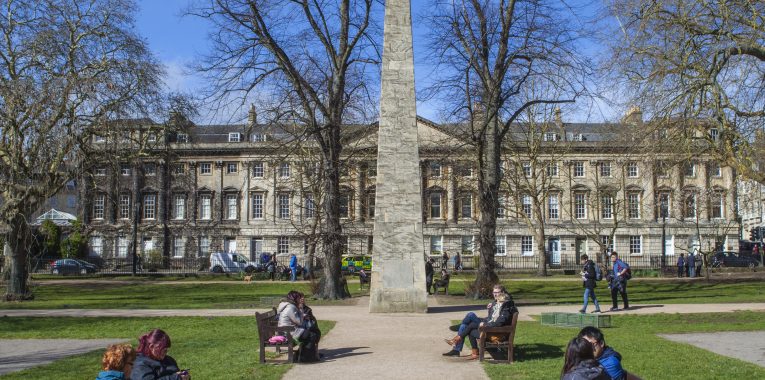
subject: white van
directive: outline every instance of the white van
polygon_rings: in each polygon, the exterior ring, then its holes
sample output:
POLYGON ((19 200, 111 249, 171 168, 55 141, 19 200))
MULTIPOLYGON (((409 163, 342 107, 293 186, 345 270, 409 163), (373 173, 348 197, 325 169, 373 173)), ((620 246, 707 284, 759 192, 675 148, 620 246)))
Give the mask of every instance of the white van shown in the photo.
POLYGON ((254 262, 246 260, 245 257, 239 254, 235 253, 216 252, 211 254, 210 259, 210 271, 214 273, 219 273, 244 272, 249 273, 254 272, 258 265, 254 262))

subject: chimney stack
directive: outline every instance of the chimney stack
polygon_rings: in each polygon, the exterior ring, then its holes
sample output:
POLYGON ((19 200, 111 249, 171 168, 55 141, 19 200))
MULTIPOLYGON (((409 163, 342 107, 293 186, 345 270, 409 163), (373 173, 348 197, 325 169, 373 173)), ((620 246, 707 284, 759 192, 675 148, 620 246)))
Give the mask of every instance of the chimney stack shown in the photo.
POLYGON ((624 117, 623 120, 624 123, 633 124, 643 124, 643 115, 642 111, 639 106, 632 106, 624 117))
POLYGON ((256 124, 256 120, 257 116, 255 105, 251 103, 251 105, 250 109, 248 113, 248 125, 253 128, 256 124))

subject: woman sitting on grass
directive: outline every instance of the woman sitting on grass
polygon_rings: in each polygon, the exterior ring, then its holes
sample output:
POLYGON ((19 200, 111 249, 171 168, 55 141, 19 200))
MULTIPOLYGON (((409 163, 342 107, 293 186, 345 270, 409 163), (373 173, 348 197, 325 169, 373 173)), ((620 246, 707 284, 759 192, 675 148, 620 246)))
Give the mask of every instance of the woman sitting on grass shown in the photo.
POLYGON ((115 344, 108 347, 102 359, 102 366, 103 370, 98 375, 96 380, 124 380, 130 378, 132 366, 136 357, 136 352, 130 344, 115 344))
POLYGON ((176 361, 166 353, 171 346, 171 339, 163 330, 155 329, 150 332, 141 336, 139 339, 138 353, 130 377, 131 380, 190 380, 191 378, 187 370, 180 371, 176 361))
POLYGON ((498 284, 493 287, 493 294, 495 301, 487 305, 488 313, 488 318, 480 318, 473 312, 468 313, 459 326, 452 326, 453 331, 456 328, 458 334, 452 339, 446 339, 447 344, 453 346, 452 350, 442 355, 445 356, 459 356, 464 344, 464 338, 469 337, 472 347, 471 355, 468 359, 473 360, 478 359, 479 353, 477 340, 480 336, 480 327, 484 326, 491 327, 505 326, 512 323, 512 315, 518 311, 514 304, 512 298, 502 285, 498 284))
POLYGON ((568 344, 565 355, 565 360, 560 379, 563 380, 611 380, 610 376, 605 371, 605 370, 595 358, 592 344, 587 340, 583 338, 574 338, 568 344))
POLYGON ((294 343, 300 345, 299 350, 295 357, 295 362, 314 362, 319 360, 318 349, 318 345, 321 335, 317 322, 310 308, 305 305, 305 299, 303 293, 293 290, 288 293, 286 297, 279 305, 277 309, 278 315, 278 327, 295 327, 291 333, 294 343))

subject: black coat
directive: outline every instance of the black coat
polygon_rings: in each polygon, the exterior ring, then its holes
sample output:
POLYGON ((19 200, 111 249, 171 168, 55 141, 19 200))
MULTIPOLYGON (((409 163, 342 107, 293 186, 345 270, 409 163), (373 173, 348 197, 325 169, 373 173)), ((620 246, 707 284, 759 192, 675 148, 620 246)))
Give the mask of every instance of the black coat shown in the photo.
POLYGON ((602 366, 595 360, 586 360, 581 362, 576 366, 561 376, 561 380, 609 380, 611 379, 602 366))
POLYGON ((583 286, 584 288, 593 289, 596 287, 596 276, 595 263, 591 260, 587 260, 584 265, 582 272, 584 272, 584 277, 583 286))
POLYGON ((434 273, 434 269, 432 263, 429 261, 427 261, 425 265, 425 272, 426 276, 430 276, 432 277, 434 273))
POLYGON ((156 360, 139 353, 136 357, 133 366, 130 379, 133 380, 179 380, 180 376, 176 373, 180 371, 176 362, 171 356, 167 356, 161 361, 156 360))
POLYGON ((492 315, 492 310, 496 304, 497 301, 491 304, 491 306, 488 310, 488 316, 485 320, 485 326, 490 327, 496 327, 508 325, 512 323, 512 315, 518 311, 514 304, 514 300, 510 299, 502 304, 500 308, 500 314, 498 318, 494 321, 490 322, 492 315))

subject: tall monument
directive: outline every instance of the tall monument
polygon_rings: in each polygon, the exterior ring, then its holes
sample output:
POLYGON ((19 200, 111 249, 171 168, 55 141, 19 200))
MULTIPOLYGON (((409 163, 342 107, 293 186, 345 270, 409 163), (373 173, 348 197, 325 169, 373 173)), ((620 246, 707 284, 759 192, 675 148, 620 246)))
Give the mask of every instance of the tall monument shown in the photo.
POLYGON ((370 312, 388 313, 399 312, 427 312, 423 248, 421 182, 415 99, 413 53, 410 0, 387 0, 385 7, 384 36, 377 166, 372 278, 370 294, 370 312))

